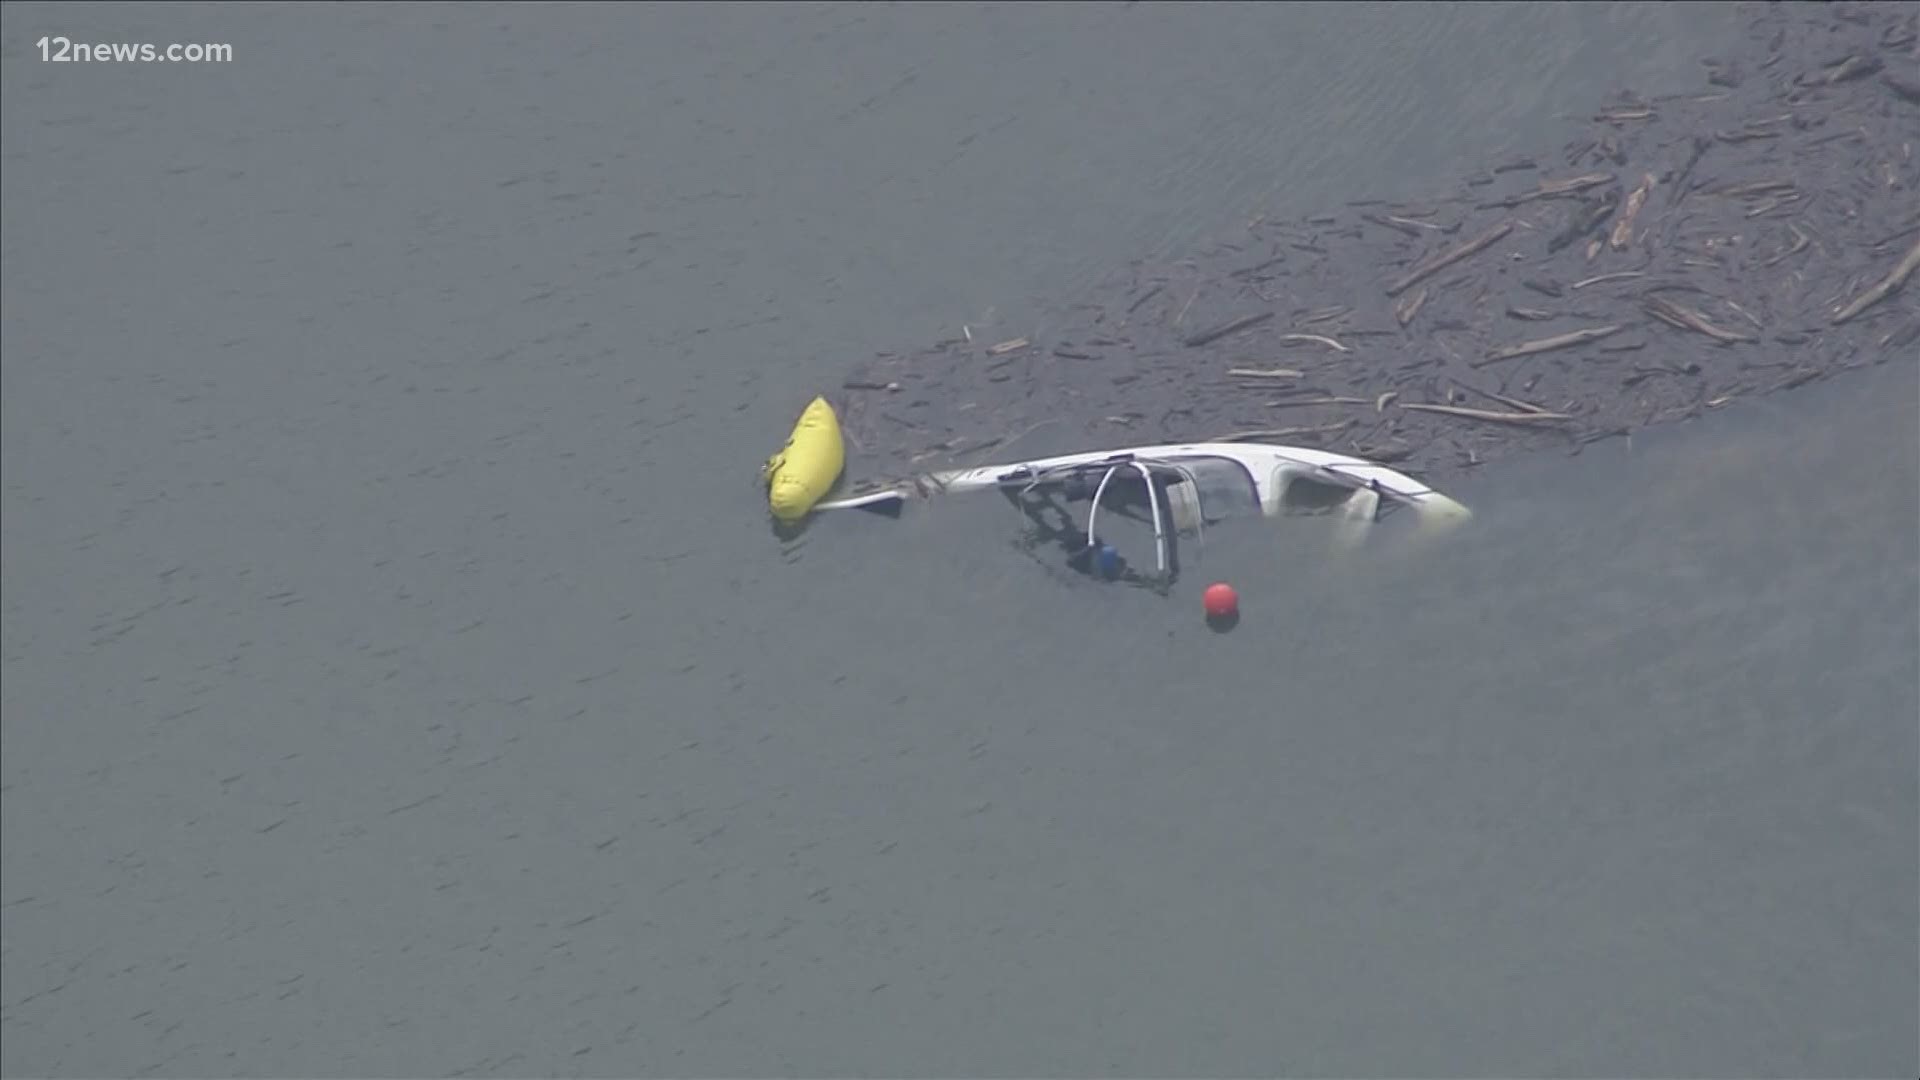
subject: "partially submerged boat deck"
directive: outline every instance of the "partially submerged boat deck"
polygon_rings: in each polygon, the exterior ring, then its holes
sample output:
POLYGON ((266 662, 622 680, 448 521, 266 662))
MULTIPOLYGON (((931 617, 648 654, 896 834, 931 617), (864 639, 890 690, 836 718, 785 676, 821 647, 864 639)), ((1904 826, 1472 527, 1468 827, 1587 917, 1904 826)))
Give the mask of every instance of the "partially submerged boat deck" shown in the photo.
POLYGON ((848 376, 835 398, 848 436, 852 477, 922 471, 1086 446, 1254 440, 1321 448, 1395 466, 1438 483, 1477 465, 1525 450, 1579 446, 1869 365, 1920 358, 1920 289, 1904 288, 1920 268, 1920 11, 1914 4, 1752 5, 1744 14, 1745 37, 1708 62, 1700 91, 1661 99, 1625 96, 1596 110, 1590 129, 1557 152, 1501 162, 1443 195, 1417 203, 1360 202, 1297 222, 1256 219, 1228 238, 1169 266, 1135 265, 1011 341, 948 339, 921 350, 881 353, 848 376))
POLYGON ((1323 450, 1244 442, 1219 442, 1121 448, 923 474, 895 483, 877 485, 817 504, 815 510, 874 510, 894 514, 909 500, 995 490, 1013 502, 1036 528, 1035 535, 1050 537, 1066 549, 1071 562, 1088 560, 1104 548, 1112 559, 1124 558, 1102 538, 1100 523, 1130 516, 1150 526, 1155 550, 1154 575, 1136 580, 1157 587, 1170 586, 1179 573, 1175 547, 1187 536, 1203 545, 1206 529, 1234 518, 1327 515, 1337 519, 1336 546, 1349 549, 1367 541, 1377 522, 1397 509, 1411 510, 1418 531, 1430 534, 1446 531, 1469 519, 1472 512, 1452 498, 1390 467, 1323 450), (1071 503, 1087 504, 1084 528, 1076 523, 1071 503))

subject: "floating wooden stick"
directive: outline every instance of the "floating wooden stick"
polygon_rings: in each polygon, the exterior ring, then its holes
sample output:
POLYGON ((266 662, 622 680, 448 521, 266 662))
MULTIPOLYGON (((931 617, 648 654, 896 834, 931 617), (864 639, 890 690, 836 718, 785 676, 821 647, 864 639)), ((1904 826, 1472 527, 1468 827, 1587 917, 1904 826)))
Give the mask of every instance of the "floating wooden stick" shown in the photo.
POLYGON ((1623 324, 1609 324, 1605 326, 1586 328, 1497 349, 1481 359, 1470 362, 1470 366, 1477 368, 1492 363, 1584 344, 1607 337, 1623 329, 1623 324))
POLYGON ((1801 200, 1802 196, 1798 191, 1768 199, 1763 203, 1757 205, 1747 211, 1743 216, 1748 219, 1764 215, 1784 206, 1790 205, 1801 200))
POLYGON ((1264 322, 1273 317, 1273 311, 1266 311, 1240 317, 1212 329, 1200 332, 1184 340, 1185 346, 1191 348, 1203 346, 1221 338, 1264 322))
POLYGON ((1330 337, 1322 335, 1299 333, 1280 334, 1277 340, 1290 343, 1297 342, 1307 342, 1321 344, 1342 353, 1351 352, 1350 348, 1330 337))
POLYGON ((1885 299, 1902 288, 1906 280, 1920 265, 1920 240, 1916 240, 1915 244, 1897 266, 1883 279, 1834 315, 1832 322, 1837 325, 1847 322, 1875 304, 1885 299))
POLYGON ((1029 343, 1027 338, 1022 337, 1002 342, 990 347, 986 352, 990 355, 998 356, 1026 347, 1029 343))
POLYGON ((1628 197, 1620 218, 1611 231, 1609 243, 1613 250, 1624 250, 1630 242, 1634 223, 1656 181, 1652 173, 1646 173, 1639 184, 1628 197))
POLYGON ((1718 196, 1748 198, 1772 195, 1795 190, 1795 185, 1789 181, 1766 180, 1740 184, 1727 185, 1706 190, 1706 194, 1718 196))
POLYGON ((1337 404, 1372 404, 1366 399, 1353 397, 1333 396, 1324 398, 1310 399, 1283 399, 1266 402, 1268 407, 1277 408, 1285 408, 1337 404))
POLYGON ((1753 325, 1755 329, 1764 331, 1764 327, 1759 319, 1740 305, 1730 299, 1723 300, 1727 305, 1753 325))
POLYGON ((1849 56, 1828 71, 1823 81, 1829 85, 1864 77, 1877 73, 1884 67, 1883 62, 1876 57, 1862 56, 1857 54, 1849 56))
POLYGON ((1339 318, 1349 313, 1353 309, 1345 306, 1335 306, 1310 312, 1297 318, 1297 322, 1304 324, 1309 324, 1328 321, 1339 318))
POLYGON ((1429 228, 1439 228, 1428 223, 1406 221, 1401 219, 1369 213, 1362 213, 1362 219, 1400 232, 1406 235, 1418 239, 1421 234, 1418 226, 1425 226, 1429 228))
POLYGON ((1285 256, 1281 253, 1260 263, 1231 272, 1229 276, 1236 279, 1243 279, 1252 277, 1260 272, 1284 261, 1285 256))
POLYGON ((1186 314, 1193 304, 1197 299, 1200 290, 1197 286, 1194 291, 1190 294, 1189 298, 1182 306, 1173 321, 1173 326, 1178 327, 1184 320, 1186 314))
POLYGON ((1668 209, 1678 208, 1692 187, 1691 182, 1692 174, 1705 152, 1713 146, 1713 141, 1710 137, 1694 135, 1692 151, 1670 190, 1673 192, 1668 209))
POLYGON ((1572 284, 1569 289, 1577 290, 1585 287, 1610 281, 1631 279, 1645 276, 1645 272, 1637 271, 1620 271, 1587 278, 1572 284))
POLYGON ((1127 313, 1131 314, 1148 301, 1163 291, 1164 285, 1158 284, 1147 290, 1131 303, 1127 309, 1127 313))
POLYGON ((1457 379, 1451 379, 1455 386, 1525 412, 1544 414, 1551 411, 1544 408, 1522 400, 1480 389, 1457 379))
POLYGON ((1569 414, 1548 412, 1500 412, 1439 404, 1409 403, 1400 406, 1408 410, 1429 412, 1492 422, 1523 424, 1568 421, 1574 419, 1569 414))
POLYGON ((1642 308, 1650 315, 1678 328, 1692 330, 1706 335, 1723 344, 1754 341, 1751 336, 1724 329, 1713 324, 1699 312, 1657 296, 1648 296, 1643 299, 1642 308))
POLYGON ((1302 372, 1294 369, 1284 368, 1277 368, 1265 370, 1242 368, 1231 368, 1227 373, 1232 376, 1252 378, 1297 378, 1302 377, 1302 372))
POLYGON ((1920 318, 1909 322, 1903 327, 1888 332, 1882 335, 1878 342, 1879 346, 1883 348, 1892 347, 1903 347, 1920 338, 1920 318))
POLYGON ((1422 262, 1391 284, 1387 290, 1387 296, 1395 296, 1437 272, 1477 253, 1492 245, 1508 234, 1513 227, 1511 222, 1502 222, 1480 235, 1460 245, 1422 262))
POLYGON ((1789 222, 1788 229, 1795 239, 1793 245, 1784 251, 1763 262, 1763 266, 1770 267, 1804 250, 1809 245, 1809 238, 1795 225, 1789 222))
POLYGON ((1320 434, 1336 432, 1351 426, 1354 422, 1349 419, 1325 425, 1300 426, 1271 429, 1259 429, 1229 433, 1214 437, 1208 441, 1225 442, 1243 441, 1253 439, 1264 439, 1283 438, 1305 434, 1320 434))
POLYGON ((1716 133, 1716 138, 1725 143, 1738 143, 1757 140, 1777 138, 1781 136, 1781 132, 1767 129, 1754 124, 1749 124, 1742 129, 1731 131, 1721 131, 1716 133))
POLYGON ((1594 173, 1557 181, 1543 181, 1536 190, 1506 199, 1484 204, 1484 208, 1503 207, 1510 208, 1536 200, 1571 195, 1598 186, 1614 182, 1615 176, 1609 173, 1594 173))
POLYGON ((1614 109, 1601 113, 1594 118, 1598 121, 1616 123, 1627 121, 1650 119, 1655 115, 1651 107, 1640 106, 1614 109))
POLYGON ((1396 301, 1393 307, 1393 313, 1398 324, 1404 327, 1413 320, 1424 305, 1431 292, 1427 287, 1422 287, 1417 292, 1396 301))

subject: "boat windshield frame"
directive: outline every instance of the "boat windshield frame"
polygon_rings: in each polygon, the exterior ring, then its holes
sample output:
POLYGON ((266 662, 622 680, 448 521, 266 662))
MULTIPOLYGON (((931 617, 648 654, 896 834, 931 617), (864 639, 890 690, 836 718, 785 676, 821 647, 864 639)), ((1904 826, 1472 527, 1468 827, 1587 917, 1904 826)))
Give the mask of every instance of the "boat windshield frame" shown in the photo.
MULTIPOLYGON (((1194 495, 1204 517, 1210 496, 1218 496, 1225 486, 1226 472, 1230 470, 1234 500, 1241 510, 1250 510, 1255 514, 1261 513, 1264 507, 1262 483, 1246 462, 1227 455, 1207 453, 1189 453, 1167 456, 1148 457, 1144 462, 1149 468, 1170 473, 1193 486, 1194 495), (1211 484, 1203 482, 1212 477, 1220 477, 1223 483, 1211 484)), ((1213 518, 1219 521, 1227 514, 1213 518)))

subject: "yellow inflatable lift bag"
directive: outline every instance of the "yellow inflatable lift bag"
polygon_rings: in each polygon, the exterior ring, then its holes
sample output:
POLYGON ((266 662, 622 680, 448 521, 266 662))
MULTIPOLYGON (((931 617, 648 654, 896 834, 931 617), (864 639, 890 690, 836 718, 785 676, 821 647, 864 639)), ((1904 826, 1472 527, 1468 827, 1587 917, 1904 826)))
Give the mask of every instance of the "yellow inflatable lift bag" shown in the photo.
POLYGON ((790 523, 803 519, 834 485, 844 466, 844 445, 836 414, 825 397, 816 397, 805 409, 783 449, 769 458, 763 469, 763 478, 768 484, 771 511, 778 520, 790 523))

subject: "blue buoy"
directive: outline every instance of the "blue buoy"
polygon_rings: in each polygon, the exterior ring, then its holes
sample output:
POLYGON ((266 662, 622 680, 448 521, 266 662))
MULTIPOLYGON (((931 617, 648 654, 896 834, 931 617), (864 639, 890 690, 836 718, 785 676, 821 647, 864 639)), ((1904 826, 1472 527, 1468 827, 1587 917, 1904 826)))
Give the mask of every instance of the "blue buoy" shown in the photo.
POLYGON ((1116 549, 1111 544, 1101 544, 1096 554, 1096 566, 1100 574, 1104 577, 1110 579, 1117 577, 1120 571, 1120 558, 1116 549))

